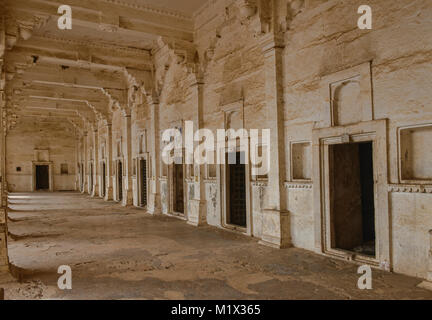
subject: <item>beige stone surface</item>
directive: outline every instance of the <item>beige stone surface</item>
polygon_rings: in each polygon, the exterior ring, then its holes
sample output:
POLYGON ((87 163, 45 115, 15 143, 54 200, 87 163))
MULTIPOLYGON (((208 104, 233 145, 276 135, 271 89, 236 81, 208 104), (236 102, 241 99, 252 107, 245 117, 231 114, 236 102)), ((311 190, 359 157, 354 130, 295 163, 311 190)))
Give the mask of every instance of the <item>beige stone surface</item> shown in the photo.
MULTIPOLYGON (((180 218, 178 222, 213 230, 209 226, 232 231, 277 248, 295 247, 324 255, 372 265, 377 268, 424 279, 431 273, 429 232, 432 228, 432 176, 431 165, 432 111, 430 86, 432 70, 432 3, 428 0, 377 0, 372 3, 373 30, 361 30, 357 27, 359 0, 193 0, 182 6, 178 1, 103 0, 74 2, 72 31, 57 28, 57 1, 5 0, 0 12, 1 208, 6 213, 8 192, 29 192, 34 190, 34 166, 38 161, 50 164, 51 191, 72 190, 91 195, 94 200, 113 200, 132 212, 140 208, 162 220, 169 216, 180 218), (253 176, 248 166, 244 182, 246 227, 230 224, 229 179, 225 165, 183 165, 183 194, 184 212, 175 212, 175 183, 173 165, 164 165, 161 155, 163 130, 177 128, 185 137, 186 121, 192 121, 195 129, 270 129, 270 170, 264 177, 253 176), (333 184, 335 168, 330 168, 329 145, 366 142, 373 143, 373 194, 376 256, 371 257, 335 247, 333 184), (68 164, 68 174, 61 174, 61 165, 68 164), (145 179, 140 162, 146 160, 145 179)), ((352 208, 351 199, 361 199, 360 193, 350 194, 347 189, 338 207, 352 208)), ((0 265, 7 265, 7 248, 4 240, 0 245, 0 265)), ((0 219, 0 235, 6 240, 8 225, 0 219)), ((166 297, 184 297, 173 288, 164 293, 166 297)), ((235 287, 251 293, 242 283, 235 283, 235 287)), ((362 176, 353 172, 347 180, 362 176)), ((243 282, 256 281, 245 276, 243 282)), ((229 145, 224 141, 224 154, 229 145)))
POLYGON ((0 278, 0 286, 5 288, 5 299, 189 299, 401 299, 432 299, 432 292, 416 287, 420 279, 373 270, 373 290, 365 292, 357 288, 358 275, 356 266, 350 263, 326 258, 301 249, 291 248, 283 251, 259 245, 257 241, 245 236, 211 227, 195 228, 178 219, 162 216, 152 216, 136 208, 124 208, 120 205, 76 193, 37 194, 18 193, 10 195, 9 201, 12 212, 10 253, 12 272, 21 282, 8 278, 0 278), (62 291, 57 288, 57 268, 61 265, 69 265, 72 270, 72 290, 62 291))

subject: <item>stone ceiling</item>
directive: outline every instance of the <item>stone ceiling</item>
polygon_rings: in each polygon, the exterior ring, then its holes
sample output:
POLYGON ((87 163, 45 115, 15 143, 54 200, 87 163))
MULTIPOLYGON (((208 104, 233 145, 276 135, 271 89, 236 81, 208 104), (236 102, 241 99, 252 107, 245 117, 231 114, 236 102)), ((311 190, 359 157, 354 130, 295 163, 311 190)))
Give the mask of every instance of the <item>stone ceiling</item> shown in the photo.
POLYGON ((194 38, 194 27, 193 14, 208 0, 92 0, 5 0, 5 45, 7 49, 4 55, 4 67, 6 74, 6 95, 8 115, 13 119, 21 117, 51 117, 57 121, 59 117, 77 122, 89 121, 94 123, 95 119, 105 119, 109 121, 113 103, 119 104, 124 103, 127 90, 133 82, 143 83, 153 72, 152 52, 163 43, 175 44, 177 48, 183 46, 191 46, 194 38), (60 30, 56 24, 60 16, 58 9, 63 3, 72 7, 72 30, 60 30))
POLYGON ((188 15, 192 14, 202 7, 209 0, 123 0, 123 2, 131 4, 143 5, 143 6, 147 5, 164 8, 181 12, 188 15))

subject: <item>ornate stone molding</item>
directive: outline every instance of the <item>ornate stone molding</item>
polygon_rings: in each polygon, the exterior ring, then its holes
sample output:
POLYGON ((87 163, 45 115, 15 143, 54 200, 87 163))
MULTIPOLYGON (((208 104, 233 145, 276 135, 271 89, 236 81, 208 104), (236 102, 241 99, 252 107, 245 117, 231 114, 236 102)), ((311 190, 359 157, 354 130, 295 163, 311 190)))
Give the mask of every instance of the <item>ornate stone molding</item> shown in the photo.
POLYGON ((287 182, 285 182, 285 188, 288 189, 301 189, 312 190, 313 186, 313 184, 312 182, 308 183, 304 182, 306 183, 287 182))
POLYGON ((393 193, 423 193, 432 194, 432 185, 412 185, 394 184, 390 184, 388 187, 388 192, 393 193))
POLYGON ((67 39, 56 37, 49 35, 42 36, 38 36, 38 38, 48 40, 65 43, 72 45, 77 45, 87 47, 91 47, 103 49, 113 50, 132 53, 137 54, 149 56, 149 51, 144 49, 134 48, 114 45, 110 45, 105 43, 88 41, 83 41, 77 40, 67 39))
POLYGON ((267 187, 268 185, 268 181, 252 181, 251 183, 253 187, 267 187))
POLYGON ((202 181, 206 184, 216 185, 217 184, 217 180, 215 179, 205 179, 202 181))
POLYGON ((154 13, 167 16, 176 17, 174 18, 190 21, 192 20, 192 16, 187 15, 179 11, 163 8, 142 4, 133 4, 118 0, 100 0, 104 2, 131 8, 138 10, 154 13))
POLYGON ((122 90, 116 90, 115 93, 112 89, 101 88, 101 92, 108 98, 109 102, 109 108, 111 112, 115 112, 115 108, 117 108, 121 110, 125 110, 127 107, 127 103, 125 98, 124 97, 124 92, 118 92, 122 90))

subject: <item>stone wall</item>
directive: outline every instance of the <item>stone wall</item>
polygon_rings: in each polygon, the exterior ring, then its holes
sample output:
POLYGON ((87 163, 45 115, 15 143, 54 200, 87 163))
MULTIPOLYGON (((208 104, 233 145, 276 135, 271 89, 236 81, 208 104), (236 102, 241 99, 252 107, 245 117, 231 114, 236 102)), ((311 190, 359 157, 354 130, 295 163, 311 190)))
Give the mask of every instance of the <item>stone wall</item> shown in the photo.
MULTIPOLYGON (((373 30, 367 31, 356 29, 357 9, 363 1, 309 1, 293 21, 286 35, 286 47, 284 56, 286 145, 291 145, 297 141, 312 141, 312 128, 332 126, 329 122, 331 103, 328 77, 332 78, 333 84, 346 79, 346 70, 365 63, 371 71, 364 80, 373 86, 367 94, 363 83, 356 89, 357 71, 352 74, 354 81, 351 89, 349 84, 340 91, 337 108, 340 115, 333 125, 346 125, 368 120, 388 119, 388 157, 389 173, 388 182, 397 185, 412 184, 418 187, 417 191, 400 188, 388 195, 390 199, 388 216, 391 222, 391 252, 395 271, 425 278, 427 270, 428 245, 428 231, 432 226, 432 217, 427 213, 432 206, 432 196, 420 187, 431 182, 429 173, 418 169, 418 176, 404 179, 400 174, 404 157, 413 157, 420 167, 425 168, 425 161, 432 158, 427 148, 413 148, 401 154, 401 130, 406 127, 428 125, 432 122, 432 107, 430 103, 430 76, 432 69, 432 58, 430 54, 432 47, 432 3, 428 1, 381 1, 373 2, 373 30), (365 93, 369 111, 366 119, 362 97, 365 93), (339 72, 340 76, 332 77, 339 72)), ((292 215, 293 243, 298 246, 314 250, 311 236, 313 220, 311 213, 313 209, 310 205, 312 190, 308 188, 287 190, 289 209, 292 215)), ((420 146, 431 138, 430 130, 422 127, 422 131, 411 142, 420 146)), ((291 160, 288 151, 287 162, 291 160)))
POLYGON ((33 162, 37 161, 44 162, 51 162, 53 173, 53 191, 66 191, 75 190, 75 181, 76 163, 75 159, 76 151, 76 141, 73 129, 68 123, 63 123, 33 119, 21 119, 15 128, 9 131, 6 139, 7 153, 8 155, 6 169, 9 192, 32 192, 32 178, 33 162), (61 164, 67 164, 68 174, 61 174, 61 164), (40 150, 39 156, 35 155, 39 152, 34 150, 40 150))

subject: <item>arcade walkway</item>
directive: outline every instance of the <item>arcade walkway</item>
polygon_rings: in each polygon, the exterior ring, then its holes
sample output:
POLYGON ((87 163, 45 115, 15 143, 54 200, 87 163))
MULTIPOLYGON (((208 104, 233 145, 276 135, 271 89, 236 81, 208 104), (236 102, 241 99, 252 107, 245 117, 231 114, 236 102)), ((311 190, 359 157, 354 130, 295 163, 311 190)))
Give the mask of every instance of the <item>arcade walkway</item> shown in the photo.
POLYGON ((299 249, 277 250, 259 245, 256 240, 240 235, 210 227, 194 228, 177 219, 164 216, 153 217, 136 208, 126 208, 76 193, 40 193, 36 194, 10 194, 10 258, 15 276, 21 281, 3 279, 0 287, 5 288, 5 299, 356 299, 432 299, 432 293, 415 287, 421 280, 377 271, 373 271, 373 290, 363 291, 357 289, 357 267, 349 263, 333 260, 299 249), (73 288, 70 292, 57 289, 57 268, 61 265, 70 265, 73 273, 73 288))

